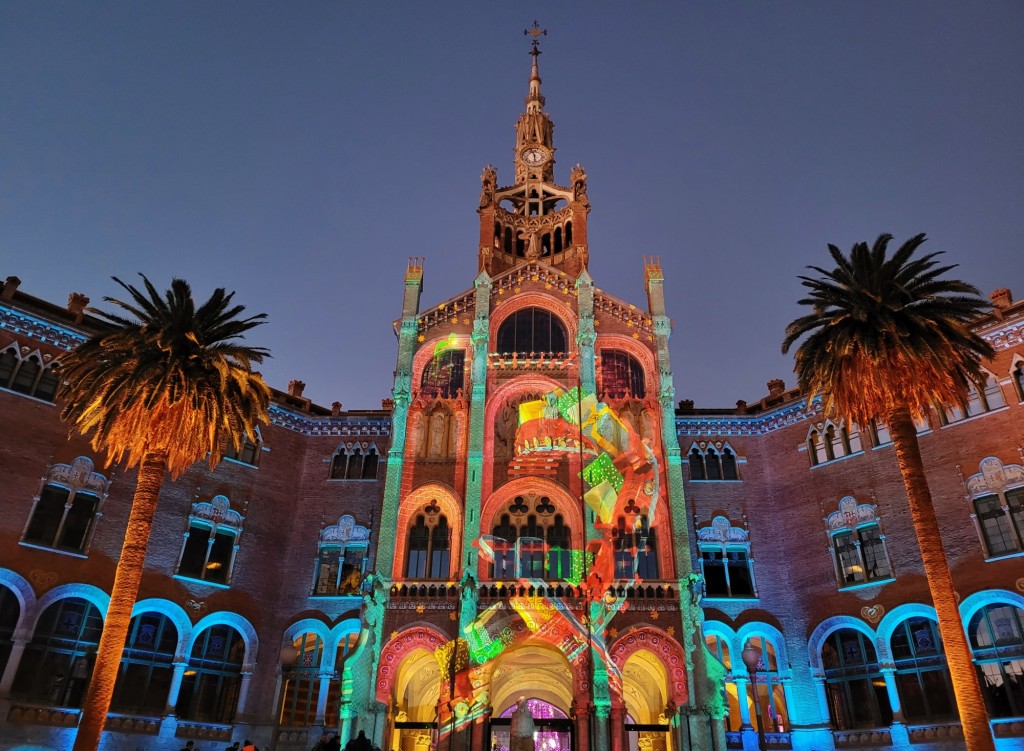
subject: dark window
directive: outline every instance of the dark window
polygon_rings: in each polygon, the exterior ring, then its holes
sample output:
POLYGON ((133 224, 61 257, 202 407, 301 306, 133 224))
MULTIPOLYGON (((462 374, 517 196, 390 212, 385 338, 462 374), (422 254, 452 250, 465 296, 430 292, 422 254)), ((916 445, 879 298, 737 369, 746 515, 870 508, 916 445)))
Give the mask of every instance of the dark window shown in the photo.
POLYGON ((363 563, 366 556, 366 545, 350 545, 344 548, 340 545, 323 545, 320 550, 313 593, 316 596, 353 595, 359 593, 362 581, 363 563))
POLYGON ((20 361, 19 357, 13 349, 8 349, 0 353, 0 387, 9 388, 12 377, 20 361))
POLYGON ((18 697, 31 702, 62 707, 80 707, 89 681, 103 623, 99 610, 92 604, 82 598, 66 598, 50 605, 41 615, 31 642, 26 648, 17 672, 13 692, 18 697))
POLYGON ((572 548, 570 529, 565 525, 561 515, 555 515, 555 524, 547 529, 548 562, 547 579, 552 580, 565 580, 572 576, 572 548))
POLYGON ((967 629, 969 635, 981 686, 990 717, 996 718, 1024 716, 1024 611, 1011 605, 993 602, 979 610, 972 618, 967 629))
POLYGON ((739 597, 755 597, 750 561, 747 549, 736 547, 709 546, 701 549, 701 562, 705 583, 705 593, 707 597, 714 598, 739 597))
POLYGON ((237 449, 229 443, 224 453, 224 458, 233 460, 247 465, 256 466, 258 462, 259 451, 259 447, 248 438, 244 438, 241 448, 237 449))
POLYGON ((145 716, 158 717, 164 714, 170 688, 173 668, 172 663, 177 649, 178 633, 170 619, 159 613, 145 613, 136 616, 131 620, 127 642, 122 658, 111 704, 111 711, 145 716))
POLYGON ((834 534, 832 539, 840 576, 839 583, 840 587, 850 586, 870 581, 891 579, 893 575, 884 540, 877 526, 874 525, 834 534))
POLYGON ((73 491, 61 486, 48 484, 43 487, 24 536, 24 541, 57 549, 84 553, 99 504, 99 497, 84 491, 73 491))
POLYGON ((435 501, 431 501, 421 514, 417 515, 408 535, 406 567, 406 577, 413 579, 447 579, 450 575, 451 536, 452 532, 445 515, 441 513, 435 501))
POLYGON ((13 380, 11 384, 11 389, 19 393, 30 395, 34 392, 36 381, 42 369, 41 364, 35 356, 32 356, 22 361, 14 376, 13 380))
POLYGON ((616 579, 631 579, 635 576, 642 579, 658 579, 658 566, 655 531, 649 528, 646 517, 636 517, 637 523, 633 525, 627 524, 625 517, 618 517, 616 527, 612 529, 614 550, 615 574, 616 579))
POLYGON ((881 673, 874 648, 869 639, 855 629, 839 629, 829 636, 822 648, 821 656, 826 680, 826 696, 833 728, 840 730, 881 727, 891 724, 893 718, 884 678, 881 673))
POLYGON ((926 618, 915 617, 906 620, 899 624, 893 634, 891 643, 892 653, 896 666, 896 684, 905 718, 912 722, 930 722, 956 718, 955 703, 941 640, 936 623, 926 618))
POLYGON ((421 391, 424 396, 433 397, 451 398, 456 396, 458 392, 464 388, 465 362, 465 351, 460 349, 449 349, 435 355, 431 361, 424 370, 421 381, 421 391))
POLYGON ((642 367, 638 361, 626 352, 615 350, 603 350, 601 354, 601 380, 605 398, 617 399, 629 396, 644 398, 646 394, 644 372, 642 367))
POLYGON ((516 577, 516 558, 514 546, 518 538, 518 528, 511 524, 509 513, 500 516, 500 523, 493 528, 493 535, 496 539, 494 543, 494 561, 492 575, 494 579, 510 579, 516 577))
POLYGON ((514 313, 502 323, 497 336, 497 351, 502 354, 525 353, 567 353, 566 334, 562 322, 549 312, 539 308, 528 308, 514 313))
POLYGON ((728 448, 724 448, 722 454, 722 467, 724 480, 738 480, 736 457, 734 453, 728 448))
POLYGON ((345 448, 339 448, 338 452, 332 456, 329 474, 329 479, 376 479, 379 465, 379 455, 375 445, 369 445, 364 454, 363 448, 357 446, 352 449, 351 453, 346 453, 345 448))
POLYGON ((698 448, 694 447, 689 454, 690 480, 706 480, 706 475, 704 461, 704 457, 701 453, 698 448))
POLYGON ((377 450, 375 446, 370 446, 363 458, 362 475, 362 479, 376 479, 378 471, 379 457, 377 450))
POLYGON ((193 522, 189 528, 178 569, 178 575, 225 585, 229 581, 236 539, 236 534, 229 530, 213 528, 203 523, 193 522))
POLYGON ((708 448, 705 454, 706 480, 718 481, 722 479, 722 471, 720 459, 718 453, 712 448, 708 448))
POLYGON ((21 613, 20 603, 12 590, 0 584, 0 675, 2 675, 7 665, 13 646, 13 635, 21 613))
POLYGON ((1013 371, 1013 381, 1016 392, 1017 392, 1018 400, 1024 402, 1024 362, 1019 362, 1013 371))
POLYGON ((1018 552, 1018 536, 1024 533, 1024 488, 1006 492, 1008 512, 1003 510, 1000 497, 996 495, 982 496, 974 500, 975 509, 987 550, 987 557, 995 557, 1018 552))
POLYGON ((245 651, 244 641, 238 631, 227 625, 211 626, 201 633, 196 640, 183 677, 176 709, 177 717, 189 720, 226 724, 232 721, 236 708, 245 651))

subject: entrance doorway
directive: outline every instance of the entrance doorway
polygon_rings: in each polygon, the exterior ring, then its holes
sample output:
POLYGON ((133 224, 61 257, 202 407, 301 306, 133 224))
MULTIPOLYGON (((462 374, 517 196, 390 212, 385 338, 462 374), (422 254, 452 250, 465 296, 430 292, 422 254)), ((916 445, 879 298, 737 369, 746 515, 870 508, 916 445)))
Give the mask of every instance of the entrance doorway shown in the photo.
MULTIPOLYGON (((535 737, 536 751, 573 751, 573 722, 555 705, 537 698, 528 698, 526 702, 536 728, 535 737)), ((514 704, 506 709, 501 716, 491 720, 490 742, 487 751, 510 751, 510 735, 511 715, 515 708, 514 704)))

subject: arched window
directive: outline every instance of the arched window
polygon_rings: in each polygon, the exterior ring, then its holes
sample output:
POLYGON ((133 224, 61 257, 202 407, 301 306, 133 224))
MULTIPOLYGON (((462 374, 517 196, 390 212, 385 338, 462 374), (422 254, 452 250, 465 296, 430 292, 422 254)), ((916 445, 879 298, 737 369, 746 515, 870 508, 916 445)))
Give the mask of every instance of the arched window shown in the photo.
POLYGON ((364 480, 376 480, 379 464, 379 455, 376 445, 372 443, 366 444, 355 443, 346 445, 342 444, 332 456, 329 474, 329 479, 364 480))
POLYGON ((137 615, 131 620, 126 647, 123 652, 110 710, 123 713, 155 717, 163 715, 170 690, 174 659, 178 641, 178 632, 172 621, 161 613, 151 612, 137 615))
POLYGON ((21 613, 20 603, 12 590, 0 583, 0 675, 2 675, 7 665, 13 646, 13 634, 21 613))
POLYGON ((720 441, 713 444, 709 442, 693 446, 688 455, 691 480, 724 481, 738 481, 737 462, 736 455, 729 445, 720 441))
POLYGON ((978 522, 987 551, 987 558, 993 558, 1013 554, 1020 550, 1020 540, 1024 540, 1024 487, 1019 487, 1000 494, 992 494, 976 497, 973 501, 978 522))
POLYGON ((421 380, 421 394, 428 397, 454 398, 464 387, 465 373, 465 351, 461 349, 446 349, 434 355, 431 361, 424 369, 421 380))
POLYGON ((42 362, 34 355, 32 355, 23 360, 15 373, 10 388, 19 393, 30 395, 34 392, 37 380, 42 370, 42 362))
POLYGON ((20 361, 17 351, 15 347, 9 347, 0 353, 0 387, 5 388, 10 388, 11 381, 14 373, 20 361))
POLYGON ((40 493, 36 500, 22 539, 24 543, 76 553, 86 553, 102 498, 106 498, 109 482, 104 475, 92 471, 94 464, 86 457, 79 457, 71 464, 56 464, 49 469, 40 493))
POLYGON ((700 450, 696 446, 689 452, 690 480, 703 480, 707 479, 705 470, 704 457, 700 450))
POLYGON ((60 707, 80 707, 91 675, 93 658, 97 649, 103 625, 102 617, 96 606, 82 598, 71 597, 54 602, 41 614, 30 644, 26 648, 16 675, 13 693, 26 701, 60 707))
POLYGON ((494 558, 491 575, 495 579, 525 578, 558 581, 573 578, 572 536, 570 527, 548 496, 515 496, 497 517, 497 523, 492 527, 494 558))
POLYGON ((752 598, 757 596, 753 572, 753 561, 750 556, 749 532, 746 528, 735 526, 724 516, 716 516, 709 525, 697 529, 698 544, 701 572, 704 579, 705 596, 709 598, 752 598))
POLYGON ((604 398, 618 399, 630 396, 642 399, 646 396, 645 378, 643 368, 635 358, 623 351, 610 349, 601 351, 601 382, 604 398))
POLYGON ((912 617, 900 623, 893 633, 891 640, 891 651, 896 667, 895 679, 903 713, 907 721, 924 723, 956 718, 957 714, 954 696, 940 634, 936 622, 925 617, 912 617))
POLYGON ((320 668, 323 657, 323 641, 317 634, 308 632, 299 635, 293 640, 294 658, 290 650, 286 651, 290 660, 282 665, 282 684, 279 705, 280 709, 279 720, 280 725, 286 727, 311 727, 316 725, 316 713, 321 684, 320 668))
POLYGON ((497 351, 502 354, 525 353, 567 353, 567 338, 564 326, 558 318, 549 312, 540 308, 527 308, 515 312, 501 324, 497 337, 497 351))
MULTIPOLYGON (((741 730, 742 724, 737 685, 733 679, 733 669, 728 641, 724 637, 714 634, 705 634, 705 641, 709 652, 721 662, 726 671, 726 676, 724 688, 728 714, 725 720, 727 731, 737 732, 741 730)), ((747 696, 742 700, 747 703, 747 696)), ((744 666, 740 665, 740 670, 744 666)))
POLYGON ((188 720, 226 724, 231 722, 235 713, 245 652, 245 644, 239 632, 230 625, 216 625, 208 628, 197 636, 183 677, 176 709, 177 716, 188 720))
POLYGON ((240 448, 236 448, 232 443, 228 443, 223 454, 223 458, 243 464, 255 467, 258 463, 262 442, 258 433, 255 442, 244 436, 240 448))
POLYGON ((320 534, 317 568, 314 580, 313 596, 335 596, 356 595, 360 592, 369 541, 369 528, 355 524, 354 517, 346 514, 340 518, 338 524, 325 527, 320 534))
POLYGON ((436 501, 432 500, 415 516, 408 535, 406 565, 406 577, 412 579, 448 579, 451 574, 450 565, 452 531, 445 516, 436 501))
POLYGON ((997 381, 988 372, 983 372, 984 382, 980 384, 970 383, 967 389, 966 401, 961 404, 944 406, 940 411, 943 422, 948 424, 984 413, 1005 406, 1005 398, 997 381))
POLYGON ((190 516, 176 575, 217 584, 229 584, 232 573, 238 539, 242 530, 242 515, 231 507, 229 499, 219 494, 208 502, 195 503, 190 516))
POLYGON ((646 517, 638 516, 634 524, 627 524, 626 517, 620 516, 612 531, 614 550, 616 579, 631 579, 635 576, 642 580, 659 578, 655 530, 650 528, 646 517))
POLYGON ((967 629, 989 715, 994 718, 1024 716, 1024 611, 1012 605, 1000 603, 993 603, 983 607, 972 617, 967 629))
POLYGON ((1018 361, 1012 371, 1012 378, 1017 397, 1019 401, 1024 402, 1024 361, 1018 361))
POLYGON ((858 427, 854 425, 850 431, 846 426, 837 426, 830 422, 815 426, 809 430, 806 443, 811 465, 814 466, 863 451, 858 427))
POLYGON ((886 545, 886 538, 880 530, 874 504, 859 504, 853 497, 847 496, 840 500, 837 511, 830 513, 826 520, 839 588, 851 587, 870 582, 890 580, 894 575, 886 545))
POLYGON ((845 628, 832 633, 822 646, 821 656, 826 682, 826 696, 833 728, 839 730, 849 730, 857 728, 873 728, 891 725, 893 717, 884 678, 881 673, 875 650, 869 638, 855 629, 845 628))
POLYGON ((736 456, 728 447, 723 449, 721 458, 722 464, 723 480, 738 480, 736 456))
POLYGON ((789 728, 789 719, 784 687, 781 678, 775 645, 768 639, 761 635, 748 637, 745 646, 752 645, 761 649, 761 659, 757 667, 754 689, 757 697, 756 703, 750 707, 750 714, 753 727, 757 730, 763 724, 765 732, 774 732, 780 727, 789 728))

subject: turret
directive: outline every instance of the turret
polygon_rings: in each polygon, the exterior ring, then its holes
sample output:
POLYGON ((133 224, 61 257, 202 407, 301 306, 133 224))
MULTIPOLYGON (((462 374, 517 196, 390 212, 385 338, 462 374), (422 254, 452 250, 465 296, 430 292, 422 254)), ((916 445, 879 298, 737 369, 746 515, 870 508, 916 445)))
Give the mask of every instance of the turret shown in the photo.
POLYGON ((590 209, 584 168, 577 164, 571 171, 569 188, 554 184, 553 124, 545 111, 539 71, 539 38, 547 33, 535 23, 525 34, 531 36, 531 69, 525 108, 516 125, 515 158, 515 185, 499 189, 496 169, 488 164, 481 175, 479 270, 485 271, 492 277, 503 271, 531 260, 543 262, 576 277, 587 265, 586 217, 590 209))

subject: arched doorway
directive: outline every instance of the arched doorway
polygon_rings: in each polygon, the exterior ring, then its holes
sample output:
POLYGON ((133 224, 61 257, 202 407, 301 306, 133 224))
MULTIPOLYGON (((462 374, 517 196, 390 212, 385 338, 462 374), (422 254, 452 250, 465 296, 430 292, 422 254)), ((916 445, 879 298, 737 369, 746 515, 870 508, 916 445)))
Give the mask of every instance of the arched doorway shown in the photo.
POLYGON ((646 649, 636 650, 627 660, 623 668, 622 695, 624 706, 626 747, 627 751, 668 751, 670 747, 669 728, 664 716, 670 696, 667 673, 664 666, 655 654, 646 649))
POLYGON ((441 670, 434 653, 422 647, 411 651, 401 661, 394 684, 394 722, 390 745, 391 751, 426 751, 432 744, 436 727, 436 715, 440 694, 441 670))
POLYGON ((572 669, 565 657, 556 649, 548 645, 528 643, 502 654, 496 661, 491 673, 490 693, 493 710, 488 748, 494 751, 507 751, 510 747, 510 732, 511 716, 520 700, 525 700, 537 730, 535 737, 537 751, 573 751, 573 724, 569 717, 574 695, 572 669))

